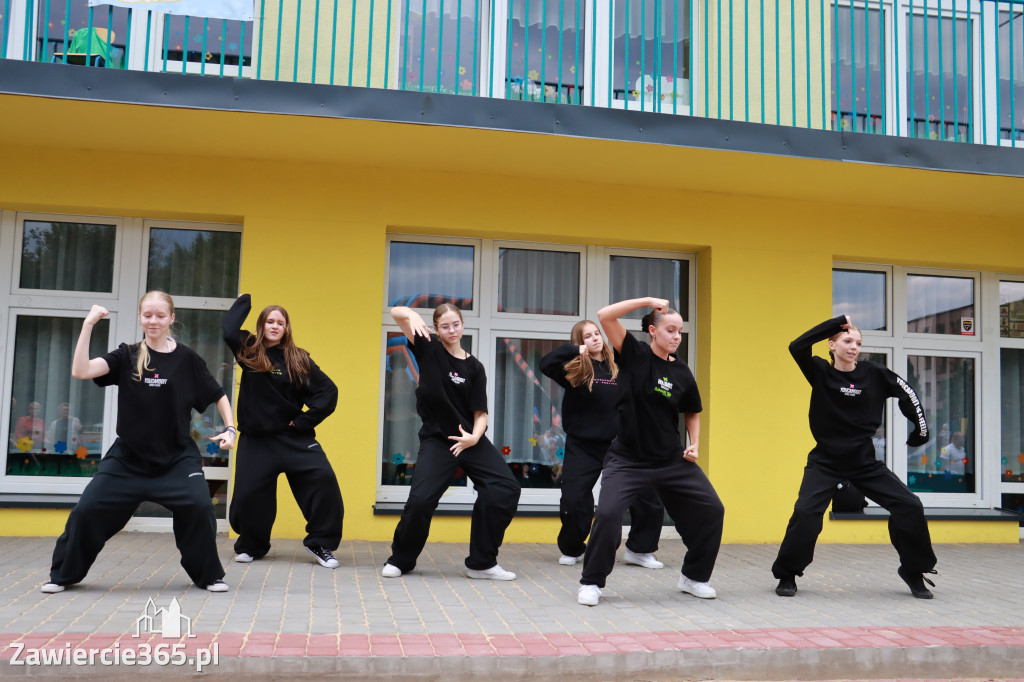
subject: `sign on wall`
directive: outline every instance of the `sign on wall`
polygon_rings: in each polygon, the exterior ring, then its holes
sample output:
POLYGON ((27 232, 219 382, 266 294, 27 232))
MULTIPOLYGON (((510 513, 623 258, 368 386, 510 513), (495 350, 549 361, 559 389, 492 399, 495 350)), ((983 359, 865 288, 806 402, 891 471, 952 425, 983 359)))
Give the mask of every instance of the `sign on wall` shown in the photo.
POLYGON ((254 10, 254 0, 88 0, 89 6, 106 5, 112 5, 141 10, 147 10, 170 14, 247 21, 253 20, 254 10))

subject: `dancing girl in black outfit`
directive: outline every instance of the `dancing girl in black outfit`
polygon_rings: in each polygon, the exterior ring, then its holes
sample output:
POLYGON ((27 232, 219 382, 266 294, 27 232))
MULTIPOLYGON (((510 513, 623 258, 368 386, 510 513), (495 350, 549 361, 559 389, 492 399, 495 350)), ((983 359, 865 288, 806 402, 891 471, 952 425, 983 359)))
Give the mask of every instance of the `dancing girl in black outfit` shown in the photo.
POLYGON ((255 334, 240 329, 251 309, 250 294, 242 294, 223 318, 223 336, 242 369, 238 400, 238 423, 244 437, 240 439, 236 460, 234 485, 229 522, 239 536, 234 545, 236 562, 248 563, 267 554, 277 510, 277 479, 283 472, 306 522, 305 550, 322 566, 334 569, 340 564, 333 554, 341 540, 344 509, 338 481, 322 447, 316 439, 315 428, 336 409, 339 390, 306 352, 295 345, 288 312, 279 305, 265 307, 258 317, 255 334))
POLYGON ((918 397, 906 381, 884 366, 871 362, 858 360, 863 337, 847 316, 839 316, 816 326, 791 343, 788 349, 812 388, 809 415, 810 426, 816 445, 809 454, 794 510, 772 571, 779 582, 775 592, 780 596, 793 597, 797 591, 795 576, 801 576, 812 560, 816 540, 822 529, 823 516, 838 483, 847 480, 890 513, 888 525, 890 538, 900 557, 899 575, 908 585, 914 597, 928 599, 934 596, 924 583, 935 585, 922 574, 933 573, 936 562, 921 501, 884 463, 876 459, 872 438, 882 421, 885 399, 897 397, 900 410, 913 426, 906 443, 911 446, 923 445, 929 438, 928 426, 918 397), (811 354, 812 345, 827 338, 832 364, 811 354))

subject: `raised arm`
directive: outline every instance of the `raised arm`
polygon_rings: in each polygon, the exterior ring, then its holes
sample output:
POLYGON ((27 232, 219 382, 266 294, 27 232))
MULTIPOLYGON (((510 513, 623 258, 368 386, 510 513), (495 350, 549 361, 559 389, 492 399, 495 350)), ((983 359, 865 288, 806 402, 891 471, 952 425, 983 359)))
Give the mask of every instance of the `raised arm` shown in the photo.
POLYGON ((104 307, 94 304, 85 319, 75 349, 72 364, 72 376, 77 379, 91 379, 105 375, 110 371, 107 362, 101 358, 89 358, 89 349, 92 331, 96 323, 109 315, 109 311, 104 307))
POLYGON ((236 300, 222 318, 222 332, 223 338, 233 353, 237 354, 242 347, 246 336, 241 327, 251 310, 251 294, 243 293, 236 300))
POLYGON ((789 344, 789 351, 808 381, 812 381, 812 348, 815 343, 822 341, 850 327, 851 322, 848 316, 839 316, 815 326, 789 344))
POLYGON ((643 298, 630 299, 608 305, 598 311, 598 318, 611 345, 617 351, 621 351, 623 342, 627 331, 619 320, 624 315, 641 308, 650 307, 660 312, 668 309, 668 301, 664 299, 647 297, 643 298))
POLYGON ((391 316, 410 342, 415 343, 415 337, 420 336, 429 341, 430 339, 430 329, 419 314, 414 310, 408 307, 402 306, 396 306, 391 309, 391 316))

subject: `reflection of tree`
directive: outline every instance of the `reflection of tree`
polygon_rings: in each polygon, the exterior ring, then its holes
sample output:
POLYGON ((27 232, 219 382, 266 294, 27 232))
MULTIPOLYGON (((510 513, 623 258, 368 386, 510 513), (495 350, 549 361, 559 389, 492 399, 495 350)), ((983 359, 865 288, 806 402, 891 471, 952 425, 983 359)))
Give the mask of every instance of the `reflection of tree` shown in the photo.
POLYGON ((112 291, 113 263, 116 228, 112 225, 56 222, 25 221, 24 226, 21 261, 21 286, 28 288, 98 291, 112 291), (80 253, 89 253, 88 267, 78 266, 80 253))
POLYGON ((174 294, 201 296, 231 297, 237 289, 240 242, 240 233, 234 232, 187 230, 153 229, 150 236, 148 289, 159 288, 174 294))

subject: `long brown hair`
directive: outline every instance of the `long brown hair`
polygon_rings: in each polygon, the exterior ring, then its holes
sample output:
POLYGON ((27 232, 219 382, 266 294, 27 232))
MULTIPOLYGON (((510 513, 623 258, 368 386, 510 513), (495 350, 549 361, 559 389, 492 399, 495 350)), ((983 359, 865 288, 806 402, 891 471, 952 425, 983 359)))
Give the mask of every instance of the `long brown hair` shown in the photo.
POLYGON ((265 323, 271 313, 277 311, 283 316, 285 323, 285 330, 279 343, 283 351, 289 382, 307 382, 310 374, 310 358, 308 352, 296 346, 288 313, 281 305, 271 305, 264 308, 258 317, 255 336, 250 336, 236 355, 237 361, 251 370, 259 372, 271 372, 274 368, 267 354, 267 348, 265 340, 265 323))
MULTIPOLYGON (((574 388, 586 383, 588 391, 592 391, 595 372, 592 359, 589 351, 574 358, 568 362, 563 367, 566 373, 566 379, 574 388)), ((593 322, 589 320, 581 320, 573 326, 570 336, 570 342, 577 346, 584 345, 584 339, 585 327, 589 324, 595 326, 600 334, 600 328, 593 322)), ((618 372, 618 368, 614 358, 614 352, 602 336, 604 342, 602 350, 602 361, 608 364, 612 380, 616 379, 618 372)))
MULTIPOLYGON (((845 334, 855 331, 863 336, 860 329, 851 323, 850 323, 846 329, 833 335, 827 339, 831 342, 834 342, 845 334)), ((830 349, 829 351, 830 361, 833 367, 835 366, 834 352, 830 349)))
MULTIPOLYGON (((135 371, 132 376, 133 380, 138 381, 142 380, 143 371, 153 371, 153 368, 149 366, 149 349, 144 337, 140 343, 136 363, 135 371)), ((170 295, 160 289, 152 290, 143 295, 139 303, 139 313, 141 316, 141 309, 146 300, 152 298, 159 299, 168 305, 170 314, 173 317, 175 310, 173 300, 170 295)), ((170 326, 168 329, 168 335, 170 335, 170 326)))

